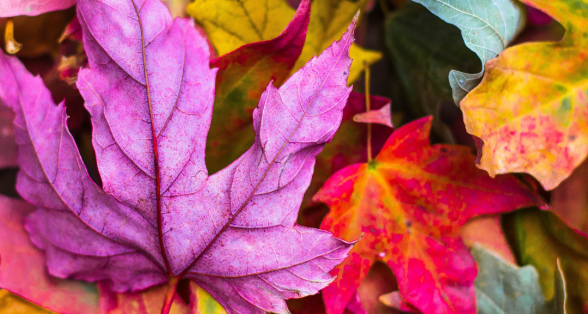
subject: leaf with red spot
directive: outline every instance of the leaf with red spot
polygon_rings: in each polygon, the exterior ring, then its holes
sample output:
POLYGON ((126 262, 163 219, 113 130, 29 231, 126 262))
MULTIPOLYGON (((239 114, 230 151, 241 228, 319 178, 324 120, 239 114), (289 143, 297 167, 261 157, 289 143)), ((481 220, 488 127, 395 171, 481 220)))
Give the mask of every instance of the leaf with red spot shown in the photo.
POLYGON ((269 84, 252 114, 256 139, 249 150, 223 170, 209 176, 204 161, 206 137, 212 113, 216 69, 209 69, 209 46, 190 20, 173 18, 158 0, 105 2, 81 0, 77 6, 89 67, 79 71, 77 85, 92 117, 93 131, 92 139, 103 186, 99 187, 90 179, 71 135, 65 125, 66 118, 63 104, 55 106, 40 78, 31 76, 16 58, 3 55, 0 59, 0 99, 17 113, 14 122, 20 165, 17 188, 22 197, 38 208, 26 217, 25 225, 34 244, 45 252, 47 269, 52 276, 89 281, 102 281, 114 292, 138 291, 169 282, 172 289, 179 278, 191 279, 207 291, 231 313, 288 312, 284 300, 316 293, 334 279, 328 272, 345 258, 353 244, 336 238, 330 232, 296 225, 298 210, 311 179, 316 156, 333 137, 342 119, 350 88, 346 86, 351 60, 348 56, 357 17, 339 40, 294 74, 279 89, 269 84))
POLYGON ((321 227, 346 240, 356 239, 363 234, 362 238, 352 249, 348 258, 331 273, 338 278, 323 293, 328 313, 340 314, 353 295, 375 261, 382 261, 389 265, 397 278, 400 293, 403 299, 424 313, 475 313, 475 297, 473 283, 477 272, 475 264, 460 236, 460 227, 471 218, 479 215, 511 211, 517 208, 542 203, 532 191, 512 176, 503 176, 492 179, 483 171, 475 167, 475 158, 467 147, 440 144, 431 146, 428 140, 432 119, 427 117, 408 124, 395 131, 374 160, 366 164, 358 164, 344 168, 329 179, 314 199, 326 203, 331 209, 321 227))

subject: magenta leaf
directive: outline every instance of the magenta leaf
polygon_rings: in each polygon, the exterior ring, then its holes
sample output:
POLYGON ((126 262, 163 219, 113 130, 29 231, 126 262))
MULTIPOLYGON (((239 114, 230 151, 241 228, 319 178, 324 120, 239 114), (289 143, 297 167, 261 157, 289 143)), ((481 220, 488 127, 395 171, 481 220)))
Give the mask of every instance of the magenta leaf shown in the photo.
POLYGON ((34 244, 45 250, 48 268, 51 275, 91 281, 103 280, 115 292, 135 291, 166 282, 171 278, 190 278, 211 293, 231 313, 289 312, 283 299, 297 298, 318 292, 334 279, 328 272, 345 258, 352 244, 336 238, 329 232, 295 224, 304 193, 310 183, 316 156, 333 137, 340 123, 350 90, 346 85, 351 61, 347 53, 353 40, 354 20, 342 38, 296 73, 277 90, 270 82, 253 114, 256 141, 250 149, 225 169, 209 177, 204 161, 205 141, 212 113, 216 69, 209 69, 209 47, 190 20, 173 18, 158 0, 101 2, 81 0, 77 6, 89 68, 80 70, 77 84, 92 117, 94 149, 104 188, 97 186, 89 177, 65 122, 66 118, 63 103, 56 107, 40 78, 31 76, 16 58, 3 56, 0 62, 2 100, 16 111, 15 127, 20 167, 17 189, 24 198, 38 207, 25 221, 34 244))

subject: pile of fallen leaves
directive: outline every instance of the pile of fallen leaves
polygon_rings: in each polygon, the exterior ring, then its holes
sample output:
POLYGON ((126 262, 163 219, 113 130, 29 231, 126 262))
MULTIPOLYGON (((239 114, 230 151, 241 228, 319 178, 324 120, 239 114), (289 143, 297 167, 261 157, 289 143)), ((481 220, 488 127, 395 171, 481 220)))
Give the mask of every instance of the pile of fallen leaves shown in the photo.
POLYGON ((264 0, 0 0, 0 24, 5 31, 0 61, 0 313, 326 313, 330 314, 401 313, 513 313, 588 313, 588 162, 583 163, 588 153, 588 0, 264 0))

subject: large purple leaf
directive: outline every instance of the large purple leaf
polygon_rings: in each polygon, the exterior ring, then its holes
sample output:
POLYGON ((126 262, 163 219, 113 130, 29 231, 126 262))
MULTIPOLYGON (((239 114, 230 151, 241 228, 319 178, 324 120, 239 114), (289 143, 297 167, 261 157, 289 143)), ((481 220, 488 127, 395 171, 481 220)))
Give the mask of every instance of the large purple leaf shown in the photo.
POLYGON ((204 149, 212 111, 216 70, 208 67, 208 45, 189 20, 173 19, 158 0, 132 1, 81 1, 77 7, 90 67, 79 72, 78 87, 92 116, 94 147, 104 188, 96 185, 89 177, 72 138, 65 126, 64 105, 55 106, 39 77, 33 78, 15 58, 3 56, 0 65, 2 90, 10 90, 17 95, 3 100, 16 111, 15 127, 21 169, 16 187, 24 198, 39 208, 27 218, 26 226, 34 243, 46 251, 48 271, 53 275, 93 281, 104 279, 113 291, 135 291, 168 281, 172 277, 188 277, 205 288, 231 312, 288 312, 284 299, 314 294, 333 280, 328 272, 345 258, 352 244, 335 238, 329 232, 300 226, 295 223, 304 192, 310 183, 316 156, 331 139, 339 126, 350 89, 346 85, 350 64, 348 51, 353 39, 354 21, 342 38, 296 73, 278 89, 270 83, 254 113, 255 142, 249 150, 224 170, 209 177, 204 162, 204 149))

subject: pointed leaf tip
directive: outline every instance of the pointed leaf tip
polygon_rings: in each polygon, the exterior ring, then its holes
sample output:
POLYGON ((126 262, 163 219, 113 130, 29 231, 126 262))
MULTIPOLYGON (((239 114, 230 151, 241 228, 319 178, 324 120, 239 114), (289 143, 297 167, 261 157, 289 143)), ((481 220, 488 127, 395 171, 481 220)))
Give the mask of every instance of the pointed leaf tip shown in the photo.
POLYGON ((392 105, 388 104, 383 107, 377 110, 372 110, 362 113, 356 114, 353 118, 354 122, 365 123, 372 123, 384 125, 393 128, 392 120, 391 115, 391 106, 392 105))

